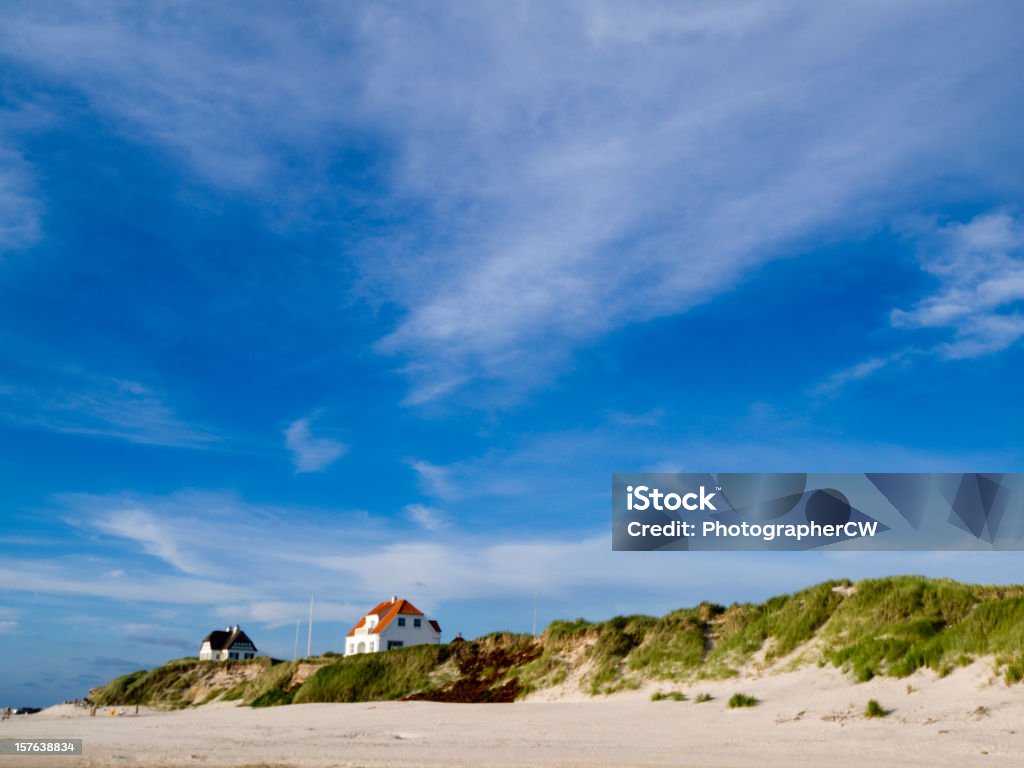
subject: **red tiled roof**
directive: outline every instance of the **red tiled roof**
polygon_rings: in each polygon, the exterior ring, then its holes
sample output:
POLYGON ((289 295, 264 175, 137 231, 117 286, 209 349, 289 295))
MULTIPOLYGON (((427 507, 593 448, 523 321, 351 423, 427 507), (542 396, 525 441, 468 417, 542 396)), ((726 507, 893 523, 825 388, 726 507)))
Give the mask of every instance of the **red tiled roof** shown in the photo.
POLYGON ((430 619, 428 622, 436 632, 441 633, 441 628, 439 624, 436 620, 430 619))
POLYGON ((379 618, 377 625, 368 634, 375 634, 380 632, 390 623, 392 619, 400 614, 421 616, 424 614, 408 601, 403 599, 398 599, 393 602, 389 600, 379 604, 370 611, 347 633, 346 637, 354 636, 357 629, 364 627, 368 616, 376 614, 379 618))

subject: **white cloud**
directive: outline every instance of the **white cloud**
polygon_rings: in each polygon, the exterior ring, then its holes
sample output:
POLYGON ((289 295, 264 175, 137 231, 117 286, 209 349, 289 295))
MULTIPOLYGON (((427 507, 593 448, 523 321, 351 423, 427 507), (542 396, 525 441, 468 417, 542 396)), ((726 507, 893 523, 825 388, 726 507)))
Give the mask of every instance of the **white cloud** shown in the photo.
POLYGON ((421 488, 428 494, 436 498, 449 499, 455 499, 461 495, 457 484, 452 481, 447 470, 443 467, 421 460, 409 460, 408 463, 416 473, 421 488))
MULTIPOLYGON (((92 520, 92 526, 104 533, 129 540, 141 546, 144 552, 166 562, 184 573, 192 575, 208 573, 210 569, 202 564, 199 560, 184 553, 176 530, 161 517, 146 509, 130 507, 111 510, 92 520)), ((123 578, 124 572, 119 568, 105 574, 112 578, 123 578)))
POLYGON ((938 289, 909 310, 895 309, 890 317, 894 326, 911 329, 947 329, 953 331, 953 339, 938 347, 939 354, 950 359, 972 358, 1001 351, 1011 346, 1024 336, 1024 314, 1020 311, 1024 298, 1024 220, 1002 211, 980 214, 968 222, 938 226, 919 234, 923 242, 922 268, 937 279, 938 289))
POLYGON ((834 391, 851 382, 862 380, 870 376, 887 365, 889 360, 885 358, 873 358, 838 372, 825 381, 817 390, 820 394, 834 391))
MULTIPOLYGON (((245 15, 207 5, 69 10, 59 16, 29 5, 5 17, 0 43, 10 60, 77 89, 129 137, 163 147, 206 183, 251 194, 293 213, 331 189, 323 169, 349 137, 372 136, 382 149, 386 208, 421 212, 364 249, 360 285, 403 310, 400 319, 377 348, 398 358, 411 379, 410 403, 443 399, 473 383, 492 382, 506 399, 557 374, 572 351, 627 323, 684 312, 729 290, 761 263, 794 252, 808 236, 838 237, 875 228, 923 190, 941 198, 936 180, 956 179, 1004 191, 1020 188, 1007 157, 1018 157, 1014 113, 1018 107, 1015 11, 923 3, 848 5, 740 1, 711 4, 533 3, 509 10, 489 5, 440 4, 425 15, 405 6, 321 6, 315 29, 283 7, 245 15)), ((1017 331, 990 325, 973 331, 969 343, 998 346, 1017 331)))
MULTIPOLYGON (((254 506, 210 492, 185 492, 166 497, 129 497, 135 510, 146 510, 147 516, 122 519, 103 510, 124 508, 126 496, 63 496, 63 504, 75 512, 80 530, 127 538, 143 551, 189 573, 170 578, 149 562, 139 561, 119 579, 107 578, 111 562, 103 556, 103 540, 95 541, 90 558, 58 558, 37 566, 0 557, 0 578, 10 590, 210 606, 226 621, 252 621, 278 627, 305 618, 310 593, 317 594, 317 617, 348 621, 387 594, 412 594, 423 610, 448 600, 504 598, 541 588, 549 594, 595 594, 612 587, 646 588, 663 573, 663 564, 627 563, 610 551, 605 532, 546 534, 509 528, 499 537, 466 533, 452 526, 443 541, 381 525, 369 526, 361 519, 330 514, 327 523, 315 522, 313 511, 254 506)), ((148 636, 147 626, 138 625, 136 634, 148 636)))
MULTIPOLYGON (((215 611, 216 615, 233 624, 252 621, 271 628, 290 625, 300 620, 304 630, 307 624, 309 612, 309 600, 290 601, 266 600, 220 606, 215 611)), ((314 624, 326 621, 346 621, 365 612, 366 605, 314 600, 314 624)))
POLYGON ((349 446, 336 440, 312 436, 310 418, 303 418, 295 421, 284 431, 286 448, 291 452, 296 473, 317 472, 323 471, 347 452, 349 446))
POLYGON ((500 598, 529 593, 541 587, 550 594, 569 594, 576 590, 591 590, 614 586, 633 589, 645 584, 651 586, 656 564, 624 569, 614 562, 616 555, 611 552, 606 534, 583 538, 551 539, 543 537, 512 539, 496 544, 481 539, 467 538, 454 543, 406 542, 385 545, 365 553, 351 553, 341 557, 327 556, 316 561, 323 567, 344 572, 371 573, 375 570, 389 575, 388 583, 397 594, 423 594, 425 605, 445 600, 500 598))
MULTIPOLYGON (((34 173, 21 155, 11 147, 0 144, 0 255, 7 251, 13 250, 31 245, 40 238, 41 205, 38 199, 34 181, 34 173)), ((7 118, 6 114, 0 112, 0 116, 7 118)))
POLYGON ((17 620, 17 615, 14 611, 3 606, 0 606, 0 635, 8 634, 12 634, 18 629, 19 623, 17 620))
POLYGON ((732 288, 751 267, 789 252, 807 235, 837 236, 878 222, 886 207, 933 172, 925 158, 935 158, 969 119, 951 115, 959 94, 960 65, 941 60, 892 30, 911 22, 916 11, 833 13, 788 3, 767 6, 738 3, 719 15, 687 5, 627 8, 603 5, 530 14, 477 30, 489 51, 469 74, 428 65, 450 41, 445 34, 423 38, 413 20, 388 17, 387 64, 380 64, 381 81, 396 84, 426 70, 434 74, 414 90, 380 88, 380 101, 399 91, 403 102, 387 104, 418 130, 402 137, 410 157, 400 180, 411 190, 430 190, 453 215, 462 200, 474 217, 459 224, 431 263, 437 279, 424 281, 419 270, 388 269, 407 315, 379 349, 408 357, 414 404, 444 397, 471 380, 510 381, 518 387, 535 385, 559 370, 565 352, 627 323, 686 311, 732 288), (914 67, 864 65, 875 48, 900 58, 924 55, 940 74, 925 82, 914 67), (439 136, 453 139, 438 152, 439 136), (730 13, 744 21, 725 24, 730 13))
POLYGON ((837 372, 832 375, 812 390, 813 394, 826 396, 834 394, 849 384, 865 380, 886 368, 896 364, 907 364, 916 354, 914 350, 903 350, 887 356, 873 357, 837 372))
POLYGON ((207 605, 234 600, 254 599, 258 596, 250 588, 223 581, 163 575, 146 570, 129 579, 111 580, 96 575, 96 559, 61 559, 46 564, 38 558, 28 560, 0 557, 0 580, 4 585, 5 590, 64 596, 94 597, 118 601, 138 601, 190 605, 207 605))
MULTIPOLYGON (((292 533, 290 517, 307 515, 310 511, 299 508, 249 504, 230 493, 193 490, 184 490, 165 496, 150 496, 134 494, 65 494, 56 498, 71 523, 81 530, 96 532, 128 542, 140 551, 163 562, 188 575, 231 579, 239 570, 250 571, 250 562, 277 562, 283 559, 297 539, 292 533)), ((343 536, 354 543, 379 534, 379 524, 360 513, 336 510, 332 513, 331 524, 318 527, 320 540, 324 546, 333 546, 343 536)), ((127 583, 138 576, 133 568, 129 571, 123 558, 106 568, 94 570, 107 584, 127 583), (112 579, 111 571, 122 574, 112 579)))
MULTIPOLYGON (((7 592, 67 599, 97 598, 118 603, 188 607, 187 614, 215 615, 225 622, 285 627, 306 619, 310 594, 316 594, 315 622, 327 623, 336 644, 348 623, 391 593, 407 596, 426 612, 440 616, 448 631, 473 627, 479 631, 507 628, 513 620, 500 603, 524 605, 519 629, 527 628, 533 593, 539 592, 550 617, 604 617, 611 612, 664 611, 705 600, 759 599, 837 576, 876 576, 905 570, 1006 583, 1020 570, 1021 553, 959 553, 944 561, 929 553, 872 553, 864 558, 840 560, 816 552, 781 558, 775 553, 690 553, 653 558, 649 553, 611 552, 605 524, 597 524, 607 513, 607 476, 601 471, 601 490, 592 503, 580 487, 553 489, 546 508, 570 509, 567 499, 582 498, 587 520, 558 531, 535 530, 530 497, 511 498, 512 506, 528 512, 518 528, 489 513, 487 530, 472 532, 452 525, 444 538, 373 524, 332 511, 261 507, 202 491, 135 500, 136 505, 160 515, 165 535, 176 544, 175 557, 218 567, 210 576, 168 575, 155 562, 140 558, 117 580, 105 576, 115 561, 106 548, 101 524, 92 520, 98 510, 120 507, 124 497, 67 497, 63 500, 81 519, 78 526, 92 537, 89 555, 69 554, 66 545, 53 558, 16 559, 0 555, 0 581, 7 592), (454 627, 445 620, 455 613, 463 623, 454 627), (217 497, 221 514, 209 514, 217 497)), ((133 608, 125 632, 139 642, 171 646, 195 641, 178 620, 142 618, 133 608)), ((791 469, 795 457, 752 452, 747 445, 713 449, 692 445, 678 448, 680 456, 704 455, 707 461, 743 468, 731 449, 763 469, 781 464, 791 469)), ((892 448, 870 451, 865 445, 849 456, 861 464, 868 458, 900 469, 941 469, 950 463, 929 456, 899 457, 892 448)), ((479 477, 561 459, 551 438, 527 460, 510 456, 477 469, 479 477)), ((835 466, 837 461, 817 444, 810 449, 821 467, 835 466)), ((469 504, 497 501, 468 488, 469 504)), ((0 610, 0 623, 19 619, 0 610)), ((651 452, 667 454, 664 445, 651 452)))
POLYGON ((220 441, 221 437, 207 428, 185 422, 165 403, 162 395, 139 382, 66 371, 53 376, 45 390, 23 386, 9 386, 0 391, 0 417, 12 423, 41 428, 57 432, 112 438, 139 444, 189 448, 203 448, 220 441))
POLYGON ((435 508, 420 504, 411 504, 404 507, 404 512, 407 518, 423 529, 431 532, 435 532, 447 527, 448 522, 443 513, 439 510, 435 508))

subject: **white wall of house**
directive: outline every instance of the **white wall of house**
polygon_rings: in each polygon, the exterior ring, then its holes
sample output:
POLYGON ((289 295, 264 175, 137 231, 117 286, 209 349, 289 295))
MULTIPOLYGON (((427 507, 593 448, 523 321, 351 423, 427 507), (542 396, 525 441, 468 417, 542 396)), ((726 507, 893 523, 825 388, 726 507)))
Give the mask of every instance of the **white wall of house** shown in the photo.
POLYGON ((394 618, 380 634, 381 640, 381 648, 385 650, 389 648, 389 643, 401 642, 403 647, 422 644, 440 644, 440 634, 433 629, 425 617, 419 616, 399 616, 394 618), (416 626, 417 620, 421 626, 416 626))
POLYGON ((359 634, 362 628, 355 635, 346 638, 345 655, 375 652, 389 649, 389 644, 401 643, 400 648, 423 644, 440 644, 440 633, 436 632, 424 616, 400 615, 392 619, 382 632, 373 634, 369 631, 377 622, 368 620, 366 626, 367 634, 359 634))
POLYGON ((217 651, 212 650, 210 643, 207 641, 202 643, 199 659, 215 661, 251 659, 256 657, 256 649, 252 645, 245 643, 237 643, 229 649, 225 649, 217 651))
POLYGON ((241 643, 237 642, 224 652, 227 654, 226 658, 236 660, 250 659, 255 658, 256 650, 254 646, 248 643, 241 643))
POLYGON ((213 651, 209 642, 207 641, 202 643, 201 650, 199 656, 199 660, 210 660, 215 661, 224 660, 227 658, 226 651, 213 651))
POLYGON ((368 634, 364 635, 356 635, 346 639, 346 646, 345 655, 350 655, 360 653, 371 653, 379 650, 379 643, 380 637, 376 634, 368 634))

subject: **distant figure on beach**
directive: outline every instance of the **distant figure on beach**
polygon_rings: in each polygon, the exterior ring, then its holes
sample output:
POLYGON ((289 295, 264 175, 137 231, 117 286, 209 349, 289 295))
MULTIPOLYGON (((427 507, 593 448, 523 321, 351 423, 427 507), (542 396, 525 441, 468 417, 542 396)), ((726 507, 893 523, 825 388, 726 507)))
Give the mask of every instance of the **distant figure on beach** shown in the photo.
POLYGON ((10 719, 11 715, 11 707, 3 707, 2 720, 6 720, 10 719))
POLYGON ((95 716, 96 714, 97 709, 97 705, 92 703, 90 711, 90 716, 95 716))

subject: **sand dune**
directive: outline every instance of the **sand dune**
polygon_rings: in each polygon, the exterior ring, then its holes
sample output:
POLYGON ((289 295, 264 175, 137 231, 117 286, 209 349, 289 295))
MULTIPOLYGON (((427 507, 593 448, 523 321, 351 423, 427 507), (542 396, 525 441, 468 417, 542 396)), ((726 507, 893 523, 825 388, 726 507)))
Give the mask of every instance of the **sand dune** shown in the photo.
POLYGON ((84 738, 85 754, 82 758, 0 757, 1 765, 52 765, 144 767, 171 766, 534 766, 870 766, 881 768, 908 766, 1024 766, 1024 685, 1008 687, 991 673, 992 663, 979 662, 942 679, 925 672, 903 680, 879 679, 856 686, 834 669, 811 667, 788 673, 694 685, 663 684, 606 698, 589 698, 569 691, 515 704, 444 704, 424 702, 360 704, 316 704, 257 709, 221 704, 174 712, 139 711, 116 716, 103 709, 94 718, 74 707, 57 707, 27 718, 0 724, 0 737, 84 738), (750 709, 727 709, 726 699, 738 690, 762 700, 750 709), (892 712, 885 718, 865 719, 863 709, 872 697, 892 712), (650 701, 654 690, 685 692, 689 701, 650 701), (692 700, 703 691, 716 697, 700 705, 692 700))

